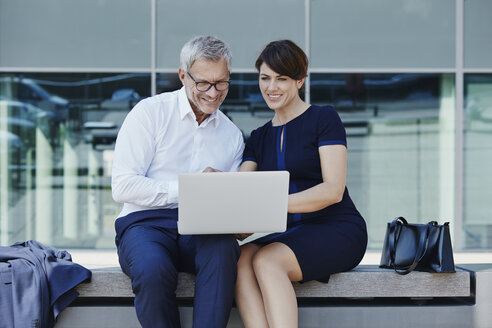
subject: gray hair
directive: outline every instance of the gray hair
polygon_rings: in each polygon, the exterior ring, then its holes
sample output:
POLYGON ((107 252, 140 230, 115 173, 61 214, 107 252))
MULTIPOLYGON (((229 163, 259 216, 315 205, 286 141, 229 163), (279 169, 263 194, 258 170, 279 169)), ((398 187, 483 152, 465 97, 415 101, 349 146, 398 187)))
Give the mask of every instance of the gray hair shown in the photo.
POLYGON ((200 36, 192 39, 183 46, 180 56, 180 64, 182 69, 188 72, 195 61, 199 59, 203 59, 215 61, 219 61, 221 59, 226 59, 228 69, 230 72, 231 61, 232 55, 229 46, 221 40, 212 36, 200 36))

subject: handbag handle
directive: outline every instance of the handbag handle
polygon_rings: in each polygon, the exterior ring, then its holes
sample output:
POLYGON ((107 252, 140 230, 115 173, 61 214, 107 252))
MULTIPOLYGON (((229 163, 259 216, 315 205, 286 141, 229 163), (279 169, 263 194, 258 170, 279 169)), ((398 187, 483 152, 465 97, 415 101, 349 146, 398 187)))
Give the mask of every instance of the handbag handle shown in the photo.
POLYGON ((407 268, 399 268, 395 263, 395 257, 396 249, 399 238, 399 234, 400 233, 396 234, 396 227, 400 224, 406 225, 409 223, 403 217, 399 217, 391 222, 390 227, 389 243, 390 251, 390 256, 391 262, 396 273, 401 275, 405 275, 409 273, 415 269, 423 257, 426 251, 428 245, 429 233, 429 227, 435 223, 431 222, 427 223, 425 234, 420 234, 419 238, 419 242, 415 256, 412 264, 407 268))

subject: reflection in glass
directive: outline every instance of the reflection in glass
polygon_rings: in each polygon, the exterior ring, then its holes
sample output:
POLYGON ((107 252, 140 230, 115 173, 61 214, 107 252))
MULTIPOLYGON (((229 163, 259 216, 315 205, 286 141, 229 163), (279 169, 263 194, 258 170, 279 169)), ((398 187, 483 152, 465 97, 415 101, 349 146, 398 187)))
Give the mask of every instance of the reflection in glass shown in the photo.
POLYGON ((274 112, 268 108, 262 97, 258 84, 258 73, 233 73, 231 76, 231 84, 228 95, 221 108, 224 113, 239 127, 242 132, 244 137, 247 139, 252 131, 273 118, 274 112))
POLYGON ((347 185, 356 205, 368 223, 369 239, 369 248, 381 247, 387 222, 398 216, 403 216, 413 221, 425 222, 436 219, 449 221, 453 220, 454 188, 454 81, 453 75, 445 74, 311 74, 311 98, 313 104, 332 104, 339 113, 347 131, 348 157, 347 185))
MULTIPOLYGON (((273 118, 274 112, 268 108, 262 97, 258 84, 258 73, 232 73, 231 75, 229 91, 227 96, 221 107, 221 109, 241 130, 245 138, 249 138, 250 132, 273 118)), ((177 73, 161 73, 157 75, 157 91, 158 93, 176 90, 182 86, 177 73)), ((304 93, 302 90, 301 97, 304 97, 304 93)))
MULTIPOLYGON (((0 244, 6 245, 18 240, 35 239, 56 246, 85 247, 113 247, 114 221, 121 206, 111 199, 110 174, 115 137, 124 117, 140 98, 150 96, 150 74, 33 74, 0 74, 0 244)), ((311 78, 311 99, 313 104, 332 104, 337 109, 347 130, 349 155, 347 184, 353 198, 368 223, 371 249, 381 247, 386 222, 399 215, 413 220, 427 221, 436 218, 452 222, 454 217, 454 77, 450 74, 336 74, 312 73, 311 78)), ((274 113, 266 105, 258 88, 257 73, 233 73, 228 95, 221 108, 248 138, 251 131, 271 119, 274 113)), ((485 98, 480 98, 482 105, 475 109, 469 96, 466 127, 467 139, 485 138, 488 127, 485 98)), ((465 229, 476 239, 472 218, 486 217, 480 206, 470 205, 473 193, 483 195, 484 181, 467 179, 465 229)), ((158 93, 180 89, 181 83, 177 73, 160 73, 156 82, 158 93)), ((483 165, 484 161, 472 160, 474 155, 486 154, 486 149, 476 150, 478 143, 466 143, 467 167, 483 165)), ((468 93, 478 95, 491 84, 468 80, 468 93)), ((465 172, 480 172, 475 167, 465 172)))
POLYGON ((490 146, 492 142, 492 74, 467 74, 465 78, 464 141, 464 218, 463 223, 464 235, 463 247, 469 249, 492 247, 492 231, 490 203, 492 194, 491 190, 492 182, 492 150, 490 146))
POLYGON ((120 205, 113 202, 111 197, 110 178, 112 155, 117 132, 127 113, 141 98, 150 95, 150 75, 137 73, 123 74, 48 74, 39 73, 35 74, 0 74, 0 215, 0 243, 4 246, 20 240, 35 239, 54 246, 87 247, 114 247, 114 220, 119 211, 120 205))

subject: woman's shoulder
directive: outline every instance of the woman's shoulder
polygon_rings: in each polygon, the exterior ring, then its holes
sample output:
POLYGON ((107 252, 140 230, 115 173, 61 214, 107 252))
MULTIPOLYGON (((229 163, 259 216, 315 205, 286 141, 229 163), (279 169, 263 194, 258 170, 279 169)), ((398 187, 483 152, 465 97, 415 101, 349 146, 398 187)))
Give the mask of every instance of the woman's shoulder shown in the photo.
POLYGON ((271 127, 271 121, 269 121, 267 122, 261 126, 260 126, 253 130, 252 131, 250 135, 252 137, 257 137, 265 134, 267 130, 271 127))
POLYGON ((341 121, 339 115, 333 106, 329 105, 311 105, 307 112, 308 112, 307 119, 311 122, 316 125, 330 124, 332 123, 341 121))
POLYGON ((319 115, 338 115, 335 109, 332 105, 311 105, 310 107, 310 111, 319 115))

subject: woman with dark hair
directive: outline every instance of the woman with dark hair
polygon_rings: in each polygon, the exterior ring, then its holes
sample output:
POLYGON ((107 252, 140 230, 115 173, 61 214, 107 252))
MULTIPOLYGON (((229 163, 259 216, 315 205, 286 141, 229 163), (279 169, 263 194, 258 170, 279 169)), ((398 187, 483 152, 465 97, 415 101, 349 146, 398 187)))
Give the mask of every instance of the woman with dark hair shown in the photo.
POLYGON ((238 265, 238 276, 236 286, 236 300, 241 316, 246 327, 298 327, 296 296, 291 282, 316 280, 327 282, 330 274, 349 270, 357 266, 363 257, 367 246, 367 234, 365 222, 350 198, 346 185, 346 172, 347 150, 345 130, 337 113, 332 107, 311 105, 300 99, 299 92, 307 76, 308 62, 306 55, 293 41, 281 40, 269 43, 258 57, 255 65, 259 72, 259 84, 261 92, 269 108, 275 111, 274 119, 252 132, 247 142, 240 171, 258 171, 286 170, 290 172, 287 230, 282 233, 270 234, 243 245, 238 265))

